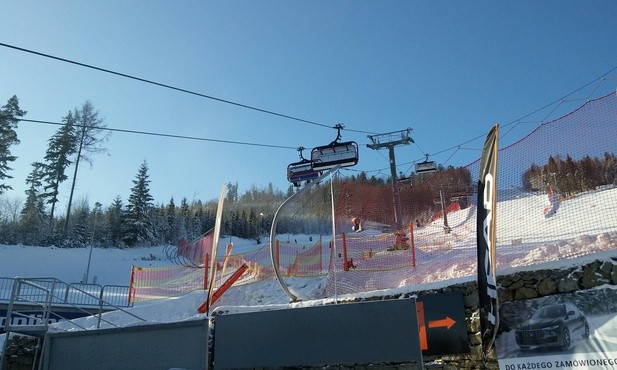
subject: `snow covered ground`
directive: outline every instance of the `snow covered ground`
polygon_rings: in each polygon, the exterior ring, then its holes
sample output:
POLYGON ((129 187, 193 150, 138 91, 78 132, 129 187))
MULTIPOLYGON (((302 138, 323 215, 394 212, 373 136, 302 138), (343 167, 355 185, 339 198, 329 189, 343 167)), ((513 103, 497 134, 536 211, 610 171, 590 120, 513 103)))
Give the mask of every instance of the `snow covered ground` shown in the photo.
MULTIPOLYGON (((505 274, 523 269, 568 267, 599 259, 608 260, 617 256, 617 188, 612 187, 580 195, 561 204, 558 212, 550 219, 545 219, 542 212, 545 196, 514 193, 498 203, 497 220, 498 247, 497 252, 498 274, 505 274), (582 222, 579 215, 588 215, 589 220, 582 222)), ((449 250, 446 255, 431 253, 430 242, 420 242, 417 246, 419 263, 413 274, 399 281, 399 287, 395 290, 406 291, 428 289, 474 279, 476 272, 475 207, 447 215, 452 230, 449 250)), ((0 245, 0 277, 54 277, 68 283, 82 281, 88 265, 89 248, 76 249, 29 247, 18 245, 0 245)), ((151 267, 170 265, 162 247, 122 249, 93 248, 89 273, 90 283, 96 276, 96 283, 103 285, 128 285, 132 265, 151 267)), ((274 278, 261 282, 234 287, 227 291, 217 303, 219 307, 230 307, 234 310, 279 308, 289 304, 289 299, 274 278)), ((198 318, 197 308, 205 298, 205 293, 198 291, 185 296, 160 301, 141 303, 130 309, 133 314, 149 322, 167 322, 198 318)), ((327 277, 285 279, 287 284, 303 297, 314 300, 323 299, 327 277)), ((416 239, 428 241, 443 238, 443 232, 437 224, 417 230, 416 239)), ((133 325, 140 321, 134 317, 117 312, 107 313, 106 319, 115 322, 118 326, 133 325)), ((255 241, 234 238, 234 248, 241 249, 255 248, 255 241)), ((394 293, 390 290, 359 293, 353 295, 382 295, 394 293)), ((82 319, 82 326, 95 327, 94 321, 88 324, 88 319, 82 319)), ((71 329, 67 324, 56 324, 58 329, 71 329)), ((226 245, 229 240, 222 240, 220 245, 226 245)))

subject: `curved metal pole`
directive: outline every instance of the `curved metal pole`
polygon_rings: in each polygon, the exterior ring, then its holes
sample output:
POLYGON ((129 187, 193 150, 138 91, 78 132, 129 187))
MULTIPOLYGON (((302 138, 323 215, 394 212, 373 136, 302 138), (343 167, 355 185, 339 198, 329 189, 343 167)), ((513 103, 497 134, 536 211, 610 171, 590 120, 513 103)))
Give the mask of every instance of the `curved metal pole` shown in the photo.
MULTIPOLYGON (((290 302, 296 302, 300 300, 296 295, 292 293, 288 287, 284 282, 277 263, 275 254, 276 229, 278 222, 278 217, 280 212, 287 203, 312 186, 308 183, 306 186, 286 199, 279 207, 275 213, 272 223, 269 242, 270 244, 270 251, 273 268, 276 276, 283 291, 290 297, 290 302)), ((341 165, 337 165, 337 166, 325 172, 311 183, 312 184, 318 183, 332 173, 337 172, 341 165)))

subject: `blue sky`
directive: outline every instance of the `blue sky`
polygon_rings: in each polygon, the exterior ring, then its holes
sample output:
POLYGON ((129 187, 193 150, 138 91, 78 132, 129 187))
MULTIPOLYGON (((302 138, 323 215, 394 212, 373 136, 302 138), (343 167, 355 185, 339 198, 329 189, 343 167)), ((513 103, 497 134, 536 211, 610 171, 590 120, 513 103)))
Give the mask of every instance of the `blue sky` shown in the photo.
MULTIPOLYGON (((412 128, 413 145, 396 147, 398 171, 408 174, 424 156, 446 165, 463 166, 478 158, 484 137, 495 123, 505 125, 523 118, 521 123, 502 130, 501 147, 531 132, 543 120, 554 119, 580 105, 585 99, 614 92, 617 85, 616 1, 529 1, 507 2, 477 1, 119 1, 4 1, 0 18, 0 43, 36 51, 317 123, 312 124, 271 115, 73 65, 0 46, 0 100, 2 105, 13 95, 17 95, 28 119, 59 122, 67 113, 90 99, 110 128, 143 131, 264 145, 258 146, 166 138, 115 132, 105 145, 109 154, 95 156, 93 166, 84 165, 78 173, 77 198, 109 205, 117 194, 126 201, 141 162, 148 161, 152 193, 156 203, 167 203, 171 197, 207 200, 215 199, 223 183, 237 182, 241 192, 255 186, 262 188, 272 183, 277 190, 287 190, 286 165, 299 159, 296 148, 329 144, 336 136, 335 124, 343 123, 342 141, 355 140, 360 146, 360 163, 343 174, 350 175, 365 170, 369 176, 388 177, 389 171, 387 151, 369 150, 367 135, 412 128), (566 95, 565 102, 551 105, 566 95), (601 82, 595 80, 612 70, 601 82)), ((25 180, 34 161, 42 161, 48 140, 58 126, 21 122, 18 133, 21 144, 11 149, 18 157, 8 183, 15 188, 2 196, 24 198, 25 180)), ((68 200, 68 181, 60 199, 68 200)))

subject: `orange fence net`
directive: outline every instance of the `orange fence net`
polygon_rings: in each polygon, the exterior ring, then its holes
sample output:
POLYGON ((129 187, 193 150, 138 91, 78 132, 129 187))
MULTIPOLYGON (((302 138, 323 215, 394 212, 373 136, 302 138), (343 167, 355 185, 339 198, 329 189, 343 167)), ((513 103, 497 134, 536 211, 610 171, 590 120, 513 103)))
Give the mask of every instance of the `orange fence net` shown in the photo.
MULTIPOLYGON (((313 235, 320 225, 336 225, 336 243, 326 238, 307 242, 289 239, 279 241, 276 256, 281 272, 288 276, 315 276, 327 274, 326 296, 433 283, 460 277, 472 277, 477 273, 476 254, 476 185, 478 181, 479 160, 463 167, 442 169, 434 173, 414 176, 411 183, 398 184, 402 210, 401 227, 395 224, 392 188, 351 181, 337 183, 332 197, 318 184, 311 184, 316 190, 288 206, 288 224, 306 225, 306 232, 297 235, 313 235), (329 213, 314 219, 319 204, 328 204, 335 203, 334 223, 329 213), (354 234, 353 218, 361 220, 361 228, 354 234)), ((607 251, 617 251, 617 94, 612 94, 589 101, 576 110, 560 118, 540 125, 520 140, 499 150, 497 208, 497 270, 501 271, 607 251)), ((175 266, 155 269, 134 268, 132 288, 134 300, 175 295, 191 290, 203 289, 203 270, 194 267, 175 266)), ((231 273, 245 262, 250 268, 236 285, 257 281, 274 276, 269 244, 256 251, 219 257, 221 275, 231 273)), ((179 254, 194 265, 200 265, 207 254, 207 242, 202 241, 181 246, 179 254)))

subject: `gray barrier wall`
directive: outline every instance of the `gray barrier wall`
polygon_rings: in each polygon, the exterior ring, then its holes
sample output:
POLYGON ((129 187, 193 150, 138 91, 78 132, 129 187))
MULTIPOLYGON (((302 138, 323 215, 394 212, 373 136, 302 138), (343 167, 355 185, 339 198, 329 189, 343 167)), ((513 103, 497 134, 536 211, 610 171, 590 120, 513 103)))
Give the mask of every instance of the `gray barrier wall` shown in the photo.
POLYGON ((42 362, 42 369, 55 370, 77 369, 100 370, 123 369, 148 370, 180 368, 185 369, 204 369, 206 361, 206 351, 208 319, 189 321, 87 331, 48 333, 45 338, 42 362))
MULTIPOLYGON (((75 368, 75 364, 88 369, 150 368, 154 369, 180 367, 187 369, 202 369, 205 365, 205 350, 206 322, 201 322, 202 329, 190 338, 191 343, 200 343, 199 348, 192 347, 194 353, 188 355, 189 349, 185 348, 184 359, 194 356, 199 358, 195 364, 174 365, 163 362, 166 368, 150 361, 148 349, 153 338, 164 342, 175 341, 178 334, 171 335, 167 333, 166 324, 157 324, 152 333, 147 332, 129 339, 121 338, 98 340, 99 331, 104 334, 110 329, 89 332, 59 333, 52 336, 60 339, 64 336, 74 335, 77 340, 91 336, 87 341, 87 345, 76 343, 78 349, 74 349, 67 343, 61 343, 65 352, 72 352, 70 361, 65 361, 55 368, 54 355, 63 356, 62 351, 46 349, 47 360, 45 369, 75 368), (107 367, 102 367, 103 363, 98 364, 97 358, 104 358, 107 367)), ((597 289, 603 285, 612 286, 617 285, 617 262, 595 261, 579 266, 575 266, 567 270, 544 270, 520 272, 509 275, 498 276, 500 302, 504 308, 507 303, 548 296, 557 296, 567 293, 601 291, 597 289)), ((432 290, 412 292, 387 296, 391 300, 402 300, 416 294, 422 299, 426 296, 456 292, 461 292, 463 296, 466 321, 470 350, 469 354, 424 356, 426 369, 499 369, 494 350, 489 352, 488 356, 482 356, 481 349, 477 289, 475 280, 432 290)), ((110 330, 117 334, 122 334, 124 330, 128 330, 128 336, 134 331, 148 330, 145 327, 110 330)), ((398 369, 410 369, 406 364, 390 364, 387 368, 398 369)), ((168 324, 171 333, 175 327, 186 323, 168 324)), ((385 297, 357 298, 358 300, 367 299, 381 300, 385 297)), ((367 335, 377 336, 378 332, 367 332, 367 335)), ((217 337, 215 324, 215 347, 217 337)), ((357 368, 367 368, 366 364, 357 368)), ((287 340, 287 335, 280 340, 287 340)), ((340 322, 341 327, 346 326, 340 322)))
MULTIPOLYGON (((214 369, 235 369, 260 367, 273 368, 288 366, 306 366, 392 362, 421 364, 422 360, 418 330, 416 303, 413 298, 405 299, 318 306, 234 314, 217 314, 214 320, 214 369)), ((82 369, 94 370, 103 369, 206 369, 208 341, 208 321, 205 317, 200 320, 85 331, 49 333, 45 337, 41 369, 60 370, 75 368, 76 363, 82 369)))
POLYGON ((215 325, 214 368, 221 369, 270 368, 390 363, 422 363, 422 354, 420 346, 415 299, 403 299, 307 307, 214 316, 215 325))

